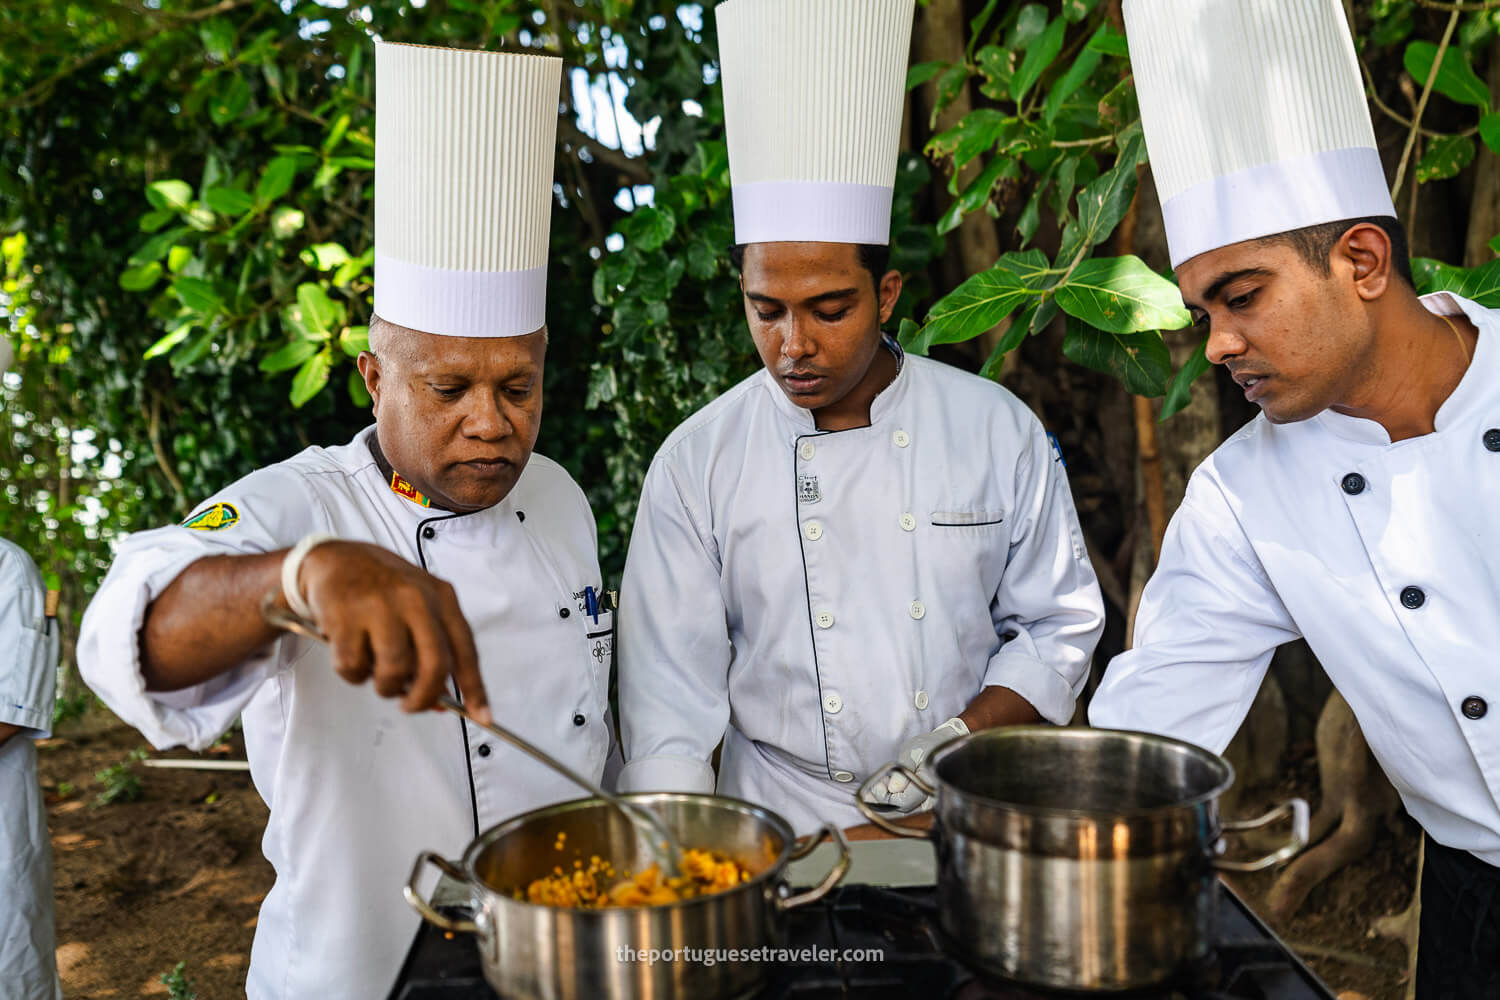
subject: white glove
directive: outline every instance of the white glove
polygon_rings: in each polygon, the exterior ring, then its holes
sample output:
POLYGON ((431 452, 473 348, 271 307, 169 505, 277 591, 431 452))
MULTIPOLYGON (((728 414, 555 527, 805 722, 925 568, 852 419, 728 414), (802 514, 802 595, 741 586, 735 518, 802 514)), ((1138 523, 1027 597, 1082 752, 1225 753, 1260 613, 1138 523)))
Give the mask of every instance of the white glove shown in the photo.
MULTIPOLYGON (((935 776, 927 761, 938 748, 955 739, 969 734, 970 730, 962 720, 956 717, 948 720, 930 733, 917 736, 907 741, 898 751, 897 762, 918 773, 919 777, 931 784, 935 776)), ((904 813, 908 813, 930 809, 936 801, 900 773, 892 773, 883 780, 883 792, 879 785, 874 790, 880 800, 904 813)))

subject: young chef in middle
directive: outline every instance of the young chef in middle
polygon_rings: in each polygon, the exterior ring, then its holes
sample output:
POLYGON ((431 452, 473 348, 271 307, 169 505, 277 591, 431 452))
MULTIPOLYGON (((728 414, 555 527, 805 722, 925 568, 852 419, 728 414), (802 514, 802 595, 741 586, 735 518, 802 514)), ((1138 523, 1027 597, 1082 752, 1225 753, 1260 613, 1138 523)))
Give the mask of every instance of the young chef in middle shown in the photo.
MULTIPOLYGON (((1000 385, 923 358, 906 356, 881 330, 900 296, 901 276, 885 267, 914 0, 730 0, 717 8, 736 231, 747 322, 765 367, 688 420, 665 441, 648 472, 627 561, 618 615, 621 725, 627 762, 619 781, 624 790, 714 791, 711 755, 724 740, 716 791, 767 806, 805 833, 824 820, 848 826, 862 822, 852 794, 869 772, 895 758, 917 767, 941 743, 979 728, 1035 721, 1069 722, 1103 623, 1103 609, 1059 456, 1035 416, 1000 385)), ((896 777, 883 801, 903 813, 925 805, 917 788, 896 777)))

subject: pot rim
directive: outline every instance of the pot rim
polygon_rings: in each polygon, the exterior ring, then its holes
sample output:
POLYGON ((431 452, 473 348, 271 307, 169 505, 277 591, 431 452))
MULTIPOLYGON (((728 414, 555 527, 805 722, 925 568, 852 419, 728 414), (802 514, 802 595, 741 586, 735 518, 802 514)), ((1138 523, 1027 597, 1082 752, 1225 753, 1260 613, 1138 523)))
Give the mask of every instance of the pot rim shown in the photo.
POLYGON ((1233 785, 1235 778, 1233 766, 1223 757, 1195 744, 1175 738, 1144 731, 1077 726, 1058 726, 1038 724, 1000 727, 980 730, 954 740, 939 748, 933 755, 932 766, 940 801, 944 791, 980 803, 994 810, 1030 816, 1078 819, 1096 822, 1102 819, 1135 819, 1198 806, 1215 800, 1233 785), (943 779, 937 771, 945 759, 972 743, 994 741, 1038 735, 1051 739, 1072 740, 1091 740, 1109 737, 1135 737, 1176 747, 1204 760, 1223 774, 1223 779, 1211 789, 1166 804, 1105 810, 1074 807, 1040 806, 1012 802, 970 791, 943 779))
POLYGON ((711 794, 670 792, 622 793, 619 798, 644 804, 665 801, 691 801, 749 814, 770 824, 784 837, 782 847, 774 863, 748 881, 737 886, 707 895, 667 903, 598 908, 560 906, 519 899, 479 878, 476 869, 477 857, 494 842, 528 823, 586 808, 609 804, 605 800, 590 796, 553 803, 507 819, 483 831, 465 849, 459 864, 468 884, 475 889, 483 889, 505 903, 544 911, 571 913, 582 919, 606 919, 615 912, 664 911, 695 906, 741 891, 759 887, 780 876, 788 862, 788 857, 797 839, 790 824, 778 814, 764 807, 741 799, 711 794))

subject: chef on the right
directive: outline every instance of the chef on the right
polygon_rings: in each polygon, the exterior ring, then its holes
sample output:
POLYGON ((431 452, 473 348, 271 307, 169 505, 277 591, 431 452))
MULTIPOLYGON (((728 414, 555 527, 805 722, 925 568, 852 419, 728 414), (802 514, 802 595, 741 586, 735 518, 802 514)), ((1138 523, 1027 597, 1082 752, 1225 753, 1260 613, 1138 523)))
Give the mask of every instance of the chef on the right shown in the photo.
POLYGON ((1112 661, 1089 709, 1094 726, 1156 731, 1222 752, 1251 706, 1276 645, 1304 637, 1354 712, 1377 760, 1427 834, 1416 989, 1418 998, 1500 998, 1500 313, 1446 292, 1419 298, 1375 143, 1352 41, 1340 0, 1125 0, 1124 17, 1145 134, 1182 298, 1207 336, 1207 358, 1225 367, 1262 412, 1217 449, 1193 474, 1140 605, 1133 648, 1112 661))

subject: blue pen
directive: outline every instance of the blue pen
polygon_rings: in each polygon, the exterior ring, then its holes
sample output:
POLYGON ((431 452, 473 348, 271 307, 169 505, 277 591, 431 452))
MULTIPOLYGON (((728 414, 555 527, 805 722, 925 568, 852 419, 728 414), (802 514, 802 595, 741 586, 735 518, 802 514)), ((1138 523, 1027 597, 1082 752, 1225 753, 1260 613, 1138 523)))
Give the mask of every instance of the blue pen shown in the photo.
POLYGON ((598 624, 598 619, 599 605, 594 590, 590 585, 585 588, 586 614, 591 615, 594 624, 598 624))

